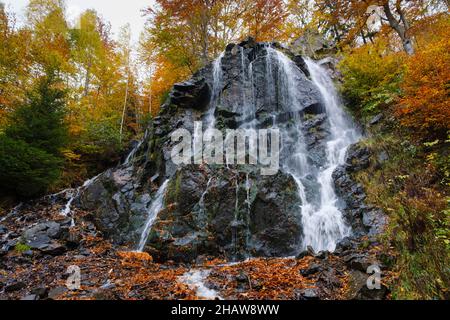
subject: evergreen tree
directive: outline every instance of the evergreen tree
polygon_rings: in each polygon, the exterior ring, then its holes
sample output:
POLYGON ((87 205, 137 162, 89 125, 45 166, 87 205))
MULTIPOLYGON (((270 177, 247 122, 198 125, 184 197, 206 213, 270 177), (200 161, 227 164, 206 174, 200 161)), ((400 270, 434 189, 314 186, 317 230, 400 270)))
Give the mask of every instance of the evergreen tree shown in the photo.
POLYGON ((59 157, 61 149, 66 145, 68 136, 68 130, 64 120, 65 116, 65 92, 60 87, 60 82, 52 71, 49 75, 42 78, 38 83, 35 89, 27 94, 28 98, 26 103, 18 108, 11 117, 11 123, 5 130, 7 136, 12 139, 19 140, 27 143, 31 146, 45 151, 50 154, 59 157))
POLYGON ((48 189, 59 177, 62 169, 63 159, 61 155, 61 150, 66 144, 68 132, 64 119, 65 99, 65 93, 59 86, 59 81, 51 71, 47 76, 42 78, 34 89, 29 92, 27 102, 18 108, 13 114, 9 125, 6 129, 4 134, 0 135, 0 189, 20 196, 30 198, 45 193, 48 189))

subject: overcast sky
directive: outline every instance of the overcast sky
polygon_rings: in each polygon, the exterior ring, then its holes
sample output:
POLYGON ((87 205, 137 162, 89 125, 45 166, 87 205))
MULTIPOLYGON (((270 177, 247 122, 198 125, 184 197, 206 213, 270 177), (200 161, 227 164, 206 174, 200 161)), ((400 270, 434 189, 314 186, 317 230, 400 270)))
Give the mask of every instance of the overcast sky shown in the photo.
MULTIPOLYGON (((142 16, 141 9, 147 7, 153 3, 153 0, 71 0, 66 0, 67 12, 69 21, 75 21, 76 17, 83 11, 87 9, 95 9, 103 18, 111 23, 115 38, 116 37, 121 26, 130 23, 132 31, 133 40, 136 41, 139 39, 139 35, 143 28, 145 20, 142 16)), ((23 12, 29 0, 0 0, 6 4, 6 6, 12 8, 19 19, 23 19, 23 12)))

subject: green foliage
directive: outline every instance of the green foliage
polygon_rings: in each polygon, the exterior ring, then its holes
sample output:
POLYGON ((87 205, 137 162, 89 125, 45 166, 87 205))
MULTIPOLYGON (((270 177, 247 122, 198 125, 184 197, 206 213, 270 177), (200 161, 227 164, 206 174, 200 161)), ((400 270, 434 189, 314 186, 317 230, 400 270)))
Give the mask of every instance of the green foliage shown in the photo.
POLYGON ((49 186, 57 180, 60 174, 62 161, 56 157, 40 149, 33 147, 22 141, 13 139, 4 135, 0 135, 0 169, 0 189, 23 197, 30 198, 45 193, 49 186))
POLYGON ((33 147, 44 150, 53 155, 58 156, 61 150, 65 145, 67 141, 67 128, 64 121, 65 96, 64 91, 57 87, 60 84, 53 74, 41 79, 38 83, 37 87, 27 94, 28 96, 27 103, 19 107, 14 113, 11 118, 11 123, 5 130, 7 136, 13 139, 24 141, 33 147))
POLYGON ((373 157, 371 165, 367 170, 357 173, 355 177, 364 187, 367 193, 369 203, 382 208, 389 216, 389 227, 383 237, 387 248, 394 248, 396 260, 392 270, 398 275, 396 283, 391 283, 393 298, 398 299, 426 299, 445 298, 450 280, 450 272, 448 268, 450 261, 450 236, 449 203, 445 193, 445 186, 440 183, 440 171, 436 164, 436 160, 430 160, 430 154, 435 154, 437 160, 442 157, 442 145, 433 141, 423 144, 414 144, 408 140, 407 132, 395 127, 391 131, 384 126, 372 132, 371 137, 363 142, 371 149, 374 154, 387 151, 390 156, 389 160, 381 164, 373 157))
POLYGON ((117 124, 120 120, 115 117, 103 119, 102 121, 95 121, 89 122, 86 126, 86 131, 81 136, 77 148, 82 154, 89 155, 98 155, 96 156, 117 154, 121 149, 119 126, 117 124))
POLYGON ((64 122, 64 91, 58 88, 59 81, 51 74, 39 81, 36 87, 28 93, 28 101, 17 109, 12 115, 9 125, 0 137, 0 183, 0 188, 14 194, 28 198, 45 193, 52 184, 57 181, 60 175, 63 162, 61 154, 61 150, 65 145, 67 138, 67 129, 64 122))
POLYGON ((23 253, 27 251, 31 250, 31 247, 27 245, 22 243, 18 243, 15 247, 16 252, 21 253, 23 253))
POLYGON ((402 79, 402 55, 395 53, 388 53, 386 49, 386 42, 378 41, 374 44, 367 45, 354 49, 349 53, 344 55, 343 60, 339 63, 339 68, 343 75, 343 81, 342 90, 343 94, 350 103, 350 107, 359 114, 366 115, 372 115, 381 112, 384 106, 389 106, 396 100, 400 93, 400 83, 402 79))

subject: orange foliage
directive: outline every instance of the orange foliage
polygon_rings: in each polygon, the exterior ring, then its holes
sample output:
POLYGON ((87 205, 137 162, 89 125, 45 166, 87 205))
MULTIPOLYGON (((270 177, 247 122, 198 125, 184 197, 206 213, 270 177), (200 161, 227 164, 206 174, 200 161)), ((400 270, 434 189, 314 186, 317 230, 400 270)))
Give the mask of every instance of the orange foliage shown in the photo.
POLYGON ((126 261, 137 262, 151 262, 154 260, 153 259, 148 253, 142 252, 133 252, 125 251, 121 251, 117 253, 120 258, 126 261))
POLYGON ((403 125, 420 131, 421 133, 432 132, 438 133, 450 130, 450 104, 449 99, 450 75, 449 71, 450 67, 450 20, 445 17, 431 26, 432 30, 425 30, 419 37, 424 45, 420 47, 416 55, 412 56, 407 63, 406 68, 406 72, 402 87, 404 95, 397 113, 403 125))
POLYGON ((282 0, 255 0, 251 9, 244 14, 244 25, 247 29, 246 32, 258 41, 268 41, 281 40, 283 32, 283 26, 284 20, 287 16, 284 3, 282 0))
POLYGON ((160 105, 163 103, 165 98, 173 85, 178 82, 185 80, 189 76, 191 72, 187 67, 177 66, 173 65, 170 61, 160 54, 157 58, 156 69, 152 76, 151 85, 151 114, 156 115, 159 111, 160 105))
POLYGON ((226 297, 231 297, 239 299, 269 300, 290 299, 295 298, 295 291, 304 288, 310 288, 314 287, 314 280, 305 278, 301 275, 300 270, 307 269, 314 259, 310 256, 301 260, 293 259, 255 259, 235 265, 225 266, 212 273, 210 279, 219 283, 224 290, 220 293, 226 297), (228 279, 235 279, 238 274, 247 276, 249 289, 244 292, 237 293, 237 282, 228 279))

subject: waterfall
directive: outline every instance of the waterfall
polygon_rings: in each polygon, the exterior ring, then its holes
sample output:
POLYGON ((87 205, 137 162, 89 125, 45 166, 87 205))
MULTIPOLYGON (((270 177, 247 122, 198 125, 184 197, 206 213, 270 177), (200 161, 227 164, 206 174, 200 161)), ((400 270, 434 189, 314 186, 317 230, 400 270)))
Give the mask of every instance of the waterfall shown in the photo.
POLYGON ((345 223, 341 212, 337 206, 338 199, 335 192, 332 176, 338 166, 344 164, 346 152, 350 146, 358 141, 361 137, 359 133, 351 123, 342 107, 341 101, 331 78, 326 69, 308 58, 306 63, 310 72, 312 81, 320 91, 325 109, 327 114, 330 127, 330 136, 326 144, 326 150, 327 160, 325 166, 321 168, 317 178, 320 185, 320 205, 318 211, 303 217, 305 238, 305 242, 310 244, 316 249, 333 251, 336 246, 336 242, 344 237, 349 235, 351 230, 345 223))
POLYGON ((164 203, 164 199, 168 186, 170 180, 166 180, 157 192, 147 211, 148 215, 144 228, 140 237, 140 240, 137 249, 138 252, 142 252, 144 249, 148 239, 152 227, 157 217, 158 213, 162 210, 164 203))
POLYGON ((214 128, 216 120, 215 115, 216 110, 219 103, 219 100, 222 88, 223 75, 222 64, 222 60, 226 52, 222 52, 217 59, 213 62, 213 85, 211 99, 211 106, 205 118, 205 128, 208 129, 214 128))
MULTIPOLYGON (((86 189, 87 188, 93 183, 94 183, 101 174, 99 174, 93 178, 86 180, 83 184, 83 185, 75 189, 67 190, 66 191, 66 192, 69 196, 70 197, 61 213, 61 215, 65 216, 69 216, 72 211, 72 204, 75 199, 80 195, 81 191, 86 189)), ((72 220, 72 224, 74 224, 73 218, 72 220)))
POLYGON ((144 139, 143 139, 139 141, 139 142, 132 150, 128 155, 123 164, 124 165, 128 165, 135 157, 137 152, 144 142, 144 139))
POLYGON ((358 141, 359 134, 345 114, 332 80, 325 69, 310 59, 305 59, 311 74, 311 80, 320 92, 330 128, 330 134, 324 146, 326 154, 325 162, 322 166, 314 165, 308 160, 308 151, 306 146, 300 113, 302 111, 300 99, 302 95, 298 87, 298 80, 305 77, 302 71, 296 66, 294 62, 281 52, 272 48, 267 48, 269 64, 274 65, 279 69, 276 78, 272 75, 273 67, 268 68, 267 75, 273 77, 278 96, 279 104, 283 110, 289 111, 292 116, 293 124, 274 124, 280 127, 284 144, 281 151, 282 163, 285 171, 292 175, 298 187, 299 196, 301 200, 301 212, 304 237, 302 242, 303 249, 310 245, 315 251, 327 250, 334 251, 338 241, 350 234, 351 230, 345 223, 342 212, 338 208, 338 199, 335 193, 332 175, 336 168, 344 163, 346 151, 350 145, 358 141))
POLYGON ((147 140, 149 136, 150 132, 148 129, 146 129, 143 137, 138 143, 131 151, 126 158, 123 164, 125 166, 131 163, 135 158, 137 153, 141 147, 147 140))
POLYGON ((205 199, 206 196, 209 191, 211 183, 212 183, 213 179, 212 177, 208 180, 207 185, 205 191, 203 192, 199 201, 198 206, 200 214, 204 215, 206 214, 205 199))

